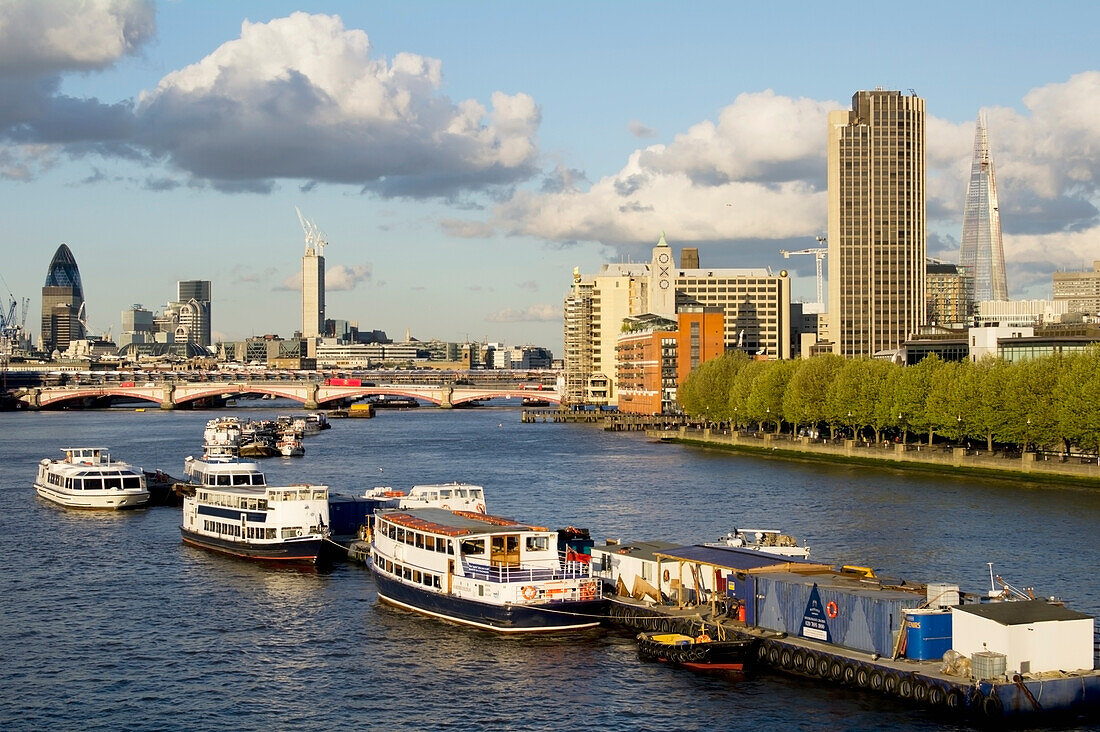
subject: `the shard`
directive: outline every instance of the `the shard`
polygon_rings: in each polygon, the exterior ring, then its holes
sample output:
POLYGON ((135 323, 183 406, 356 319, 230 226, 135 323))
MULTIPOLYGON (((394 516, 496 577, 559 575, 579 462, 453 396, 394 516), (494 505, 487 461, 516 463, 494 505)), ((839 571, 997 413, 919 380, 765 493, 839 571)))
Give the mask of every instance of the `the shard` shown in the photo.
POLYGON ((979 114, 976 127, 974 154, 964 211, 959 265, 966 268, 973 277, 973 302, 992 300, 1009 300, 1005 270, 1001 226, 993 160, 990 151, 987 129, 984 118, 979 114))

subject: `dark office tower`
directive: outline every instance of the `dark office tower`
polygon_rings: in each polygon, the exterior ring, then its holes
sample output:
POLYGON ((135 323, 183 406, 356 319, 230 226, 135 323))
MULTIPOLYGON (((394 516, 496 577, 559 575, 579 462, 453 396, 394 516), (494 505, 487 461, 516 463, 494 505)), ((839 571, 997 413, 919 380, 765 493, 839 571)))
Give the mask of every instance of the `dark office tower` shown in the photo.
POLYGON ((977 121, 971 173, 964 210, 960 255, 960 266, 966 268, 972 276, 974 285, 973 302, 1009 300, 1005 268, 998 200, 993 163, 985 121, 980 115, 977 121))
POLYGON ((851 111, 831 111, 828 122, 828 221, 829 313, 834 351, 846 357, 870 356, 902 347, 906 339, 918 329, 925 319, 925 107, 923 98, 894 91, 858 91, 853 98, 851 111))
POLYGON ((204 347, 212 345, 211 328, 211 297, 212 289, 210 281, 193 280, 189 281, 178 281, 178 296, 179 326, 184 328, 181 339, 204 347))
POLYGON ((43 350, 50 354, 53 350, 64 351, 68 348, 71 340, 84 338, 85 334, 81 319, 87 320, 81 312, 84 302, 84 295, 77 263, 67 245, 61 244, 50 263, 42 293, 42 324, 40 338, 43 350))

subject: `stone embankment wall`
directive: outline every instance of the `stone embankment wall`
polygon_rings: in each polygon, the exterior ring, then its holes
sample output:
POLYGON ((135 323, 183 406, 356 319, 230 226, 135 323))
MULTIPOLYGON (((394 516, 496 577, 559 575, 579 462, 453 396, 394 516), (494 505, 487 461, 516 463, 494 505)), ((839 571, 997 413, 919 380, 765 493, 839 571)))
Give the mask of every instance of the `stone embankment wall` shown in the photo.
POLYGON ((756 451, 783 451, 809 458, 835 458, 843 460, 871 460, 891 464, 911 464, 915 467, 942 466, 967 470, 1012 473, 1035 477, 1047 476, 1100 482, 1100 468, 1095 457, 1073 455, 1043 454, 1031 452, 1020 453, 980 450, 939 445, 930 446, 916 443, 871 443, 853 440, 834 440, 756 432, 743 432, 705 428, 678 427, 674 429, 648 430, 646 435, 660 439, 671 439, 710 444, 715 446, 756 451))

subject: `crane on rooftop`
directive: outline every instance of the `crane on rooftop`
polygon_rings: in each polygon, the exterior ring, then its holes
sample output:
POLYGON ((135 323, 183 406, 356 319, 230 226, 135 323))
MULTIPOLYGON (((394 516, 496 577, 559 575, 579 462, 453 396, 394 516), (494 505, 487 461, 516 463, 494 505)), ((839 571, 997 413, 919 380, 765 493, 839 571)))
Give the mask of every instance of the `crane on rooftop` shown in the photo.
POLYGON ((307 251, 314 250, 318 256, 323 256, 323 249, 328 243, 323 233, 317 225, 311 220, 303 216, 299 208, 295 207, 296 212, 303 230, 304 234, 307 251))
MULTIPOLYGON (((828 253, 828 248, 824 246, 820 246, 816 248, 810 248, 794 251, 785 250, 781 249, 780 252, 786 260, 792 255, 812 255, 815 257, 816 269, 816 281, 817 303, 824 308, 823 290, 822 261, 828 253)), ((815 238, 820 245, 824 245, 827 241, 825 236, 819 236, 815 238)))

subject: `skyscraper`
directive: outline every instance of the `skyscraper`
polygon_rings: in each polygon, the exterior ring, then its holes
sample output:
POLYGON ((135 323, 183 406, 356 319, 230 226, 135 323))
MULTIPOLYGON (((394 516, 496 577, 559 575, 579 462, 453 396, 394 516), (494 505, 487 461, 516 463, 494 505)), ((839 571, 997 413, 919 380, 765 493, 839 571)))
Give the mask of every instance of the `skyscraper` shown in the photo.
POLYGON ((828 236, 829 308, 834 351, 848 357, 871 356, 878 352, 900 348, 908 336, 916 331, 925 317, 925 104, 923 98, 894 91, 858 91, 853 97, 851 111, 831 111, 828 121, 828 236))
POLYGON ((980 114, 977 120, 971 173, 964 210, 959 264, 972 274, 974 283, 973 302, 993 300, 1004 301, 1009 298, 1005 271, 1001 227, 993 161, 990 149, 985 121, 980 114))
POLYGON ((177 281, 178 328, 176 341, 188 341, 204 347, 212 345, 211 318, 212 289, 210 280, 177 281))
POLYGON ((312 339, 311 344, 325 332, 325 262, 322 251, 328 243, 319 229, 311 220, 305 219, 299 210, 298 214, 305 237, 305 251, 302 261, 302 336, 307 339, 312 339))
POLYGON ((66 244, 61 244, 51 259, 42 293, 40 345, 48 354, 55 350, 65 351, 72 340, 78 340, 85 337, 84 328, 80 321, 84 298, 80 275, 75 259, 66 244))

